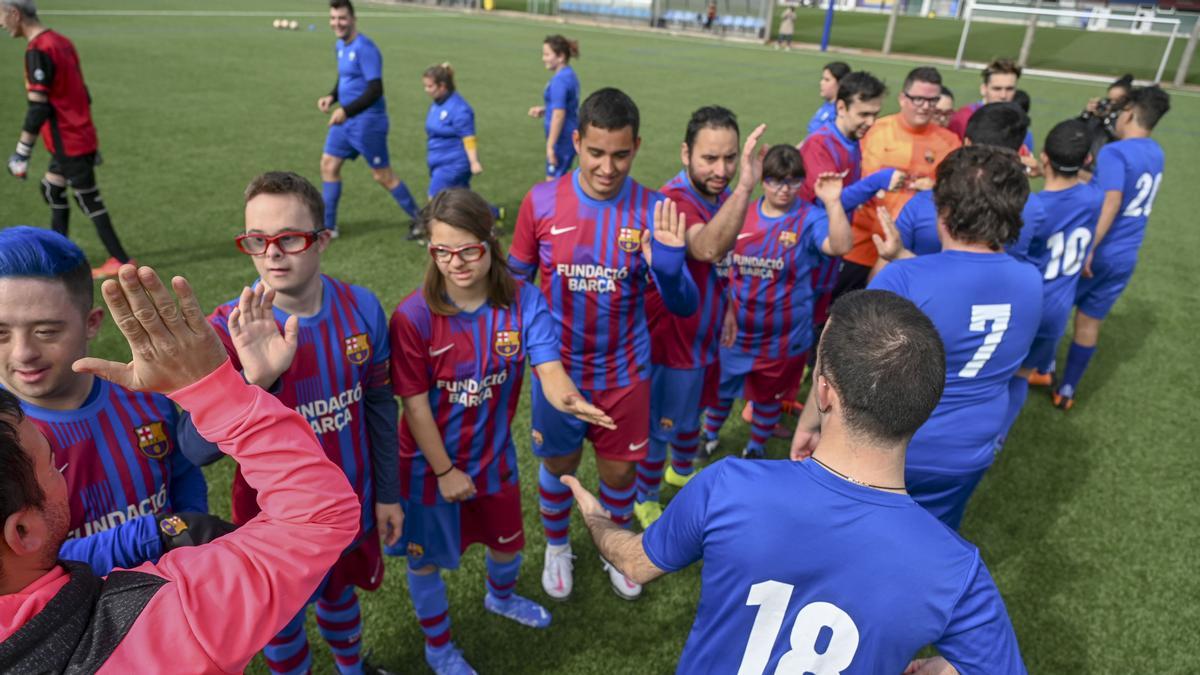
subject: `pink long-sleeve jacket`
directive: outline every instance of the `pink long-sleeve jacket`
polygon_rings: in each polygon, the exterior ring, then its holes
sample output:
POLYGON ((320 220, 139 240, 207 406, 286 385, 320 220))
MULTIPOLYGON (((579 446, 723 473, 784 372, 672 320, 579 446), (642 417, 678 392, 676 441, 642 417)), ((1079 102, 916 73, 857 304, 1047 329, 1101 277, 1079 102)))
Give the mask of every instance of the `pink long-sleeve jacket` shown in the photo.
MULTIPOLYGON (((99 671, 105 673, 156 672, 188 673, 241 672, 252 657, 300 610, 347 545, 355 538, 359 525, 359 504, 343 473, 326 458, 308 424, 267 392, 246 384, 228 362, 201 381, 171 394, 171 398, 192 414, 198 431, 238 461, 246 481, 257 490, 261 513, 236 531, 204 546, 172 550, 156 564, 144 564, 133 571, 161 577, 166 582, 151 598, 127 634, 99 671)), ((20 592, 0 597, 0 643, 34 617, 68 583, 69 573, 59 565, 20 592)))

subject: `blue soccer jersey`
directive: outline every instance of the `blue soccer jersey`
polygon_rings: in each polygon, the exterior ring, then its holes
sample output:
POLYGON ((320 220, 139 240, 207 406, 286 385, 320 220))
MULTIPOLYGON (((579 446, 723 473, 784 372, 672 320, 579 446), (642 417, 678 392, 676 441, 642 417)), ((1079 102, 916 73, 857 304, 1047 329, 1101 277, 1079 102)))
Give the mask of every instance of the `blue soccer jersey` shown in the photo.
POLYGON ((937 213, 932 191, 919 191, 904 205, 895 222, 904 248, 919 256, 941 252, 942 246, 937 229, 937 213))
POLYGON ((912 301, 933 321, 944 344, 947 362, 945 387, 941 400, 926 423, 918 430, 909 445, 906 467, 921 471, 952 474, 978 471, 992 464, 995 442, 1006 417, 1009 381, 1027 356, 1041 320, 1042 280, 1036 268, 1002 253, 975 253, 954 250, 892 262, 871 281, 869 288, 892 291, 912 301))
POLYGON ((817 131, 819 128, 836 120, 837 111, 835 102, 825 102, 818 109, 807 125, 807 132, 811 134, 817 131))
POLYGON ((544 133, 549 135, 553 110, 565 110, 565 116, 561 132, 558 138, 556 147, 563 148, 573 147, 572 134, 578 127, 578 111, 580 103, 580 86, 579 81, 572 67, 568 65, 555 73, 546 86, 544 92, 544 133))
POLYGON ((1120 210, 1105 237, 1096 248, 1095 258, 1109 264, 1131 263, 1136 260, 1155 198, 1161 184, 1165 159, 1161 146, 1152 138, 1137 138, 1117 141, 1106 145, 1100 150, 1096 163, 1095 184, 1104 192, 1119 191, 1123 194, 1120 210))
POLYGON ((427 164, 431 170, 436 167, 460 166, 469 170, 469 161, 463 143, 463 138, 475 136, 475 122, 474 111, 467 101, 457 92, 452 92, 441 101, 432 102, 426 117, 425 128, 427 135, 427 164))
POLYGON ((839 478, 810 460, 801 462, 727 459, 697 474, 668 505, 661 518, 646 530, 642 544, 647 557, 660 569, 673 572, 703 559, 701 592, 696 618, 676 671, 680 673, 786 673, 899 674, 923 646, 931 644, 962 673, 1017 674, 1025 672, 1007 610, 977 549, 936 520, 907 495, 874 490, 839 478))
MULTIPOLYGON (((344 105, 348 104, 361 97, 370 81, 375 80, 382 80, 382 56, 375 43, 362 33, 358 33, 348 45, 342 39, 337 40, 335 48, 338 70, 337 100, 344 105)), ((384 97, 381 96, 357 117, 369 113, 386 114, 386 105, 384 97)))

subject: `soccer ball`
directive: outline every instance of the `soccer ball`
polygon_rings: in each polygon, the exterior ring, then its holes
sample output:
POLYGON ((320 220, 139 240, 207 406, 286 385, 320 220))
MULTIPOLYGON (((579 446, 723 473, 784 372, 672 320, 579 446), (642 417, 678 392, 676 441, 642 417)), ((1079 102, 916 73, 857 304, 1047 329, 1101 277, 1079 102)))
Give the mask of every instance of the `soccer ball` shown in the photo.
POLYGON ((274 20, 273 20, 272 24, 273 28, 277 29, 281 28, 282 20, 278 19, 274 20))
POLYGON ((293 31, 298 29, 299 25, 297 21, 292 19, 288 25, 288 28, 293 31))

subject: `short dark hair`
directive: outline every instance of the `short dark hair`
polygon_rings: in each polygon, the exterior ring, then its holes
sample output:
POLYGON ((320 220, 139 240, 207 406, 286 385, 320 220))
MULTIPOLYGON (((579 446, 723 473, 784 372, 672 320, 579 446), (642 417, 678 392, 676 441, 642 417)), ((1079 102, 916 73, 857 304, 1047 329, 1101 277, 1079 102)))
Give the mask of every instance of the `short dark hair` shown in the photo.
POLYGON ((684 142, 690 152, 696 137, 701 129, 732 129, 740 138, 740 132, 736 115, 725 107, 713 105, 702 107, 693 112, 686 129, 684 142))
POLYGON ((923 66, 912 69, 905 78, 903 85, 903 90, 908 91, 914 82, 923 82, 941 86, 942 84, 942 78, 939 71, 935 67, 923 66))
POLYGON ((1029 124, 1029 118, 1018 106, 1010 102, 998 102, 984 105, 972 114, 966 126, 964 137, 970 140, 973 145, 984 145, 995 146, 1015 151, 1021 147, 1025 140, 1029 124))
POLYGON ((955 97, 953 91, 948 87, 942 84, 941 89, 940 96, 944 96, 954 100, 955 97))
POLYGON ((0 9, 7 7, 11 7, 15 9, 26 19, 37 20, 38 16, 35 0, 0 0, 0 9))
POLYGON ((1046 137, 1044 149, 1052 169, 1057 174, 1067 177, 1075 176, 1084 166, 1091 147, 1091 136, 1087 123, 1077 118, 1061 122, 1054 127, 1046 137))
POLYGON ((844 62, 836 61, 826 64, 823 68, 823 70, 827 70, 834 78, 840 82, 841 80, 852 72, 851 67, 844 62))
POLYGON ((1012 58, 997 58, 988 63, 982 71, 982 77, 985 84, 989 82, 991 76, 997 74, 1008 74, 1015 75, 1018 79, 1022 73, 1022 68, 1012 58))
POLYGON ((1031 98, 1027 91, 1018 88, 1014 93, 1012 102, 1022 109, 1022 111, 1028 115, 1030 113, 1031 105, 1031 98))
POLYGON ((0 388, 0 525, 13 514, 26 508, 44 506, 45 494, 38 481, 33 461, 20 442, 18 425, 24 418, 17 396, 0 388))
POLYGON ((1107 89, 1118 88, 1124 89, 1127 93, 1133 89, 1134 78, 1132 74, 1127 73, 1116 80, 1109 84, 1107 89))
POLYGON ((1170 109, 1170 102, 1169 95, 1157 85, 1133 88, 1127 99, 1127 106, 1133 109, 1134 118, 1138 125, 1147 130, 1153 130, 1159 121, 1170 109))
POLYGON ((54 231, 28 226, 16 226, 0 230, 0 278, 13 277, 43 278, 59 281, 66 287, 68 294, 85 313, 92 308, 94 297, 94 288, 89 264, 82 250, 68 238, 54 231))
POLYGON ((341 9, 343 8, 348 9, 350 16, 356 16, 354 7, 351 0, 329 0, 329 7, 332 9, 341 9))
POLYGON ((867 71, 855 71, 840 79, 836 99, 843 102, 848 108, 856 101, 860 102, 872 100, 882 97, 886 92, 886 87, 884 83, 867 71))
POLYGON ((826 378, 840 399, 845 423, 850 430, 882 443, 902 443, 907 441, 926 421, 939 402, 945 385, 946 358, 942 341, 932 321, 909 300, 889 291, 859 290, 845 294, 835 302, 819 343, 818 374, 826 378))
POLYGON ((771 146, 763 160, 763 168, 762 173, 763 179, 782 180, 787 180, 804 178, 806 174, 802 156, 795 147, 786 143, 771 146))
POLYGON ((631 126, 634 138, 638 138, 640 123, 640 114, 637 106, 629 96, 617 88, 605 87, 594 92, 585 99, 580 108, 578 119, 578 128, 580 136, 584 136, 588 126, 608 131, 617 131, 631 126))
POLYGON ((255 177, 246 188, 244 194, 244 202, 247 203, 260 194, 293 195, 303 203, 312 218, 314 231, 323 229, 324 219, 324 203, 321 193, 307 179, 293 172, 277 171, 270 171, 255 177))
POLYGON ((986 145, 972 145, 958 148, 943 159, 936 169, 936 182, 933 195, 939 218, 944 221, 948 232, 957 242, 983 244, 996 251, 1018 238, 1022 224, 1022 212, 1030 191, 1028 179, 1016 153, 1010 150, 986 145))

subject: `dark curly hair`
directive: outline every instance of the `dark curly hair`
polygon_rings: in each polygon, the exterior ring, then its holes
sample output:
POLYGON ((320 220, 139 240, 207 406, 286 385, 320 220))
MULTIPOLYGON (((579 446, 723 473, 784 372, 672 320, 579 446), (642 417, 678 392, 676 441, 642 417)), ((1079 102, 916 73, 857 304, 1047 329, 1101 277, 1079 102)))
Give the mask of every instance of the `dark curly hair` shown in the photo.
POLYGON ((1018 238, 1023 223, 1022 212, 1030 191, 1029 183, 1016 152, 993 146, 965 146, 956 150, 946 157, 937 168, 934 199, 940 219, 944 221, 949 235, 958 242, 973 244, 984 244, 995 251, 1018 238))

